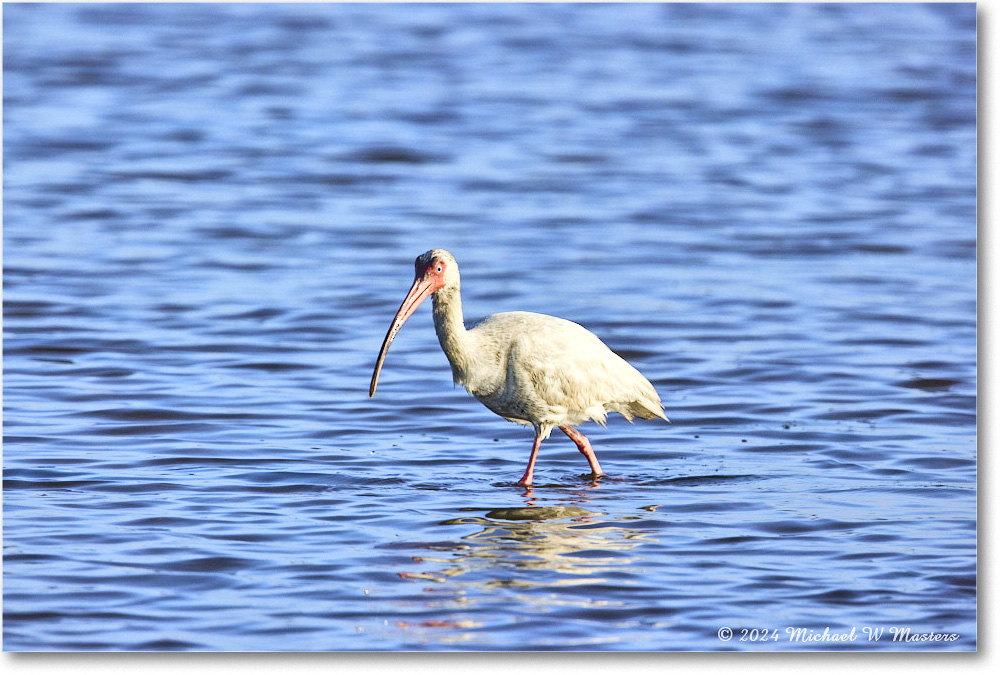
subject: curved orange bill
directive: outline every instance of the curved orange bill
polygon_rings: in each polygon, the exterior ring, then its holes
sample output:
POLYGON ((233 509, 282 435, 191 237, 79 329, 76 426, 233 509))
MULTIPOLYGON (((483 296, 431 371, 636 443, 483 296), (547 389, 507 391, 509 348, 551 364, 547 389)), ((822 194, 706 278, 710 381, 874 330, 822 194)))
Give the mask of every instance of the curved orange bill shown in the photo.
POLYGON ((382 344, 374 369, 369 390, 369 397, 373 397, 376 389, 380 372, 389 347, 398 332, 409 317, 419 305, 425 299, 434 292, 433 283, 429 280, 419 277, 414 282, 395 316, 382 344))

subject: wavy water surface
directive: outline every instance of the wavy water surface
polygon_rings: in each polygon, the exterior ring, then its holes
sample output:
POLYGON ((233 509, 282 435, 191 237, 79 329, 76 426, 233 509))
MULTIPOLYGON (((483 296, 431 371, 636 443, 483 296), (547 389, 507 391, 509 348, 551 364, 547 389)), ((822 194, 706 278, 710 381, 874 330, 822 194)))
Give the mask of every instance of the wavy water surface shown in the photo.
POLYGON ((4 11, 4 644, 5 650, 973 650, 976 645, 976 16, 970 5, 412 5, 405 12, 378 5, 6 5, 4 11), (532 490, 516 487, 531 445, 530 431, 497 418, 452 384, 426 309, 420 309, 393 344, 375 400, 366 391, 378 345, 411 280, 413 257, 440 245, 461 264, 467 319, 514 308, 554 314, 585 324, 650 378, 673 421, 584 425, 609 476, 594 481, 573 444, 559 434, 543 443, 532 490), (858 634, 855 641, 796 642, 788 629, 858 634), (900 629, 952 639, 894 640, 900 629))

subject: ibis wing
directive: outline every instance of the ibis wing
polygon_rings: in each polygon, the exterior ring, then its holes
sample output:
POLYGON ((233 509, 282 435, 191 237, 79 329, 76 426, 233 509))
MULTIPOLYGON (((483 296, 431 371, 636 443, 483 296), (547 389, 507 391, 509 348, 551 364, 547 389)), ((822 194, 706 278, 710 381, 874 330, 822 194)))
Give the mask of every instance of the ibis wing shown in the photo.
POLYGON ((591 332, 572 322, 554 319, 535 330, 521 334, 513 341, 508 357, 508 390, 521 392, 521 405, 528 407, 533 419, 564 418, 569 425, 591 419, 603 424, 608 412, 618 412, 630 420, 637 416, 647 419, 665 418, 659 397, 650 382, 636 369, 612 351, 591 332))

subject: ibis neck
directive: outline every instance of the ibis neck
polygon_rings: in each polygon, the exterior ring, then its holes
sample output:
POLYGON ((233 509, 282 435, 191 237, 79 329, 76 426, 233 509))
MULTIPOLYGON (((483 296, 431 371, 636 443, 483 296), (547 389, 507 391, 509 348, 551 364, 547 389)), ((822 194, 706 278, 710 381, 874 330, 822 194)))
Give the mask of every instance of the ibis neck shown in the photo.
POLYGON ((455 286, 438 290, 433 296, 433 319, 439 342, 451 365, 456 382, 463 382, 471 364, 472 356, 468 332, 465 327, 459 287, 455 286))

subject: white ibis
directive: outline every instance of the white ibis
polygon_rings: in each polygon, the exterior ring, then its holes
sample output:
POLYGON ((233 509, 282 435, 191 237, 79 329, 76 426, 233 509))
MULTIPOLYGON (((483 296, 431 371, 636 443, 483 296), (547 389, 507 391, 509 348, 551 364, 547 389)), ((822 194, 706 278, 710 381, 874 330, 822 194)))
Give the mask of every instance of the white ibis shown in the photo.
POLYGON ((443 249, 434 249, 416 257, 414 282, 394 318, 382 344, 370 384, 369 397, 373 397, 388 348, 407 319, 427 296, 433 295, 433 318, 438 339, 451 365, 455 383, 462 385, 490 410, 508 420, 534 427, 535 437, 527 469, 518 484, 527 486, 532 483, 533 469, 540 444, 556 426, 574 442, 596 476, 604 474, 588 439, 573 427, 590 419, 604 426, 608 412, 617 412, 630 421, 635 418, 668 420, 655 388, 641 373, 607 347, 595 334, 568 320, 530 312, 508 312, 491 315, 469 330, 465 327, 461 303, 459 269, 453 256, 443 249))

